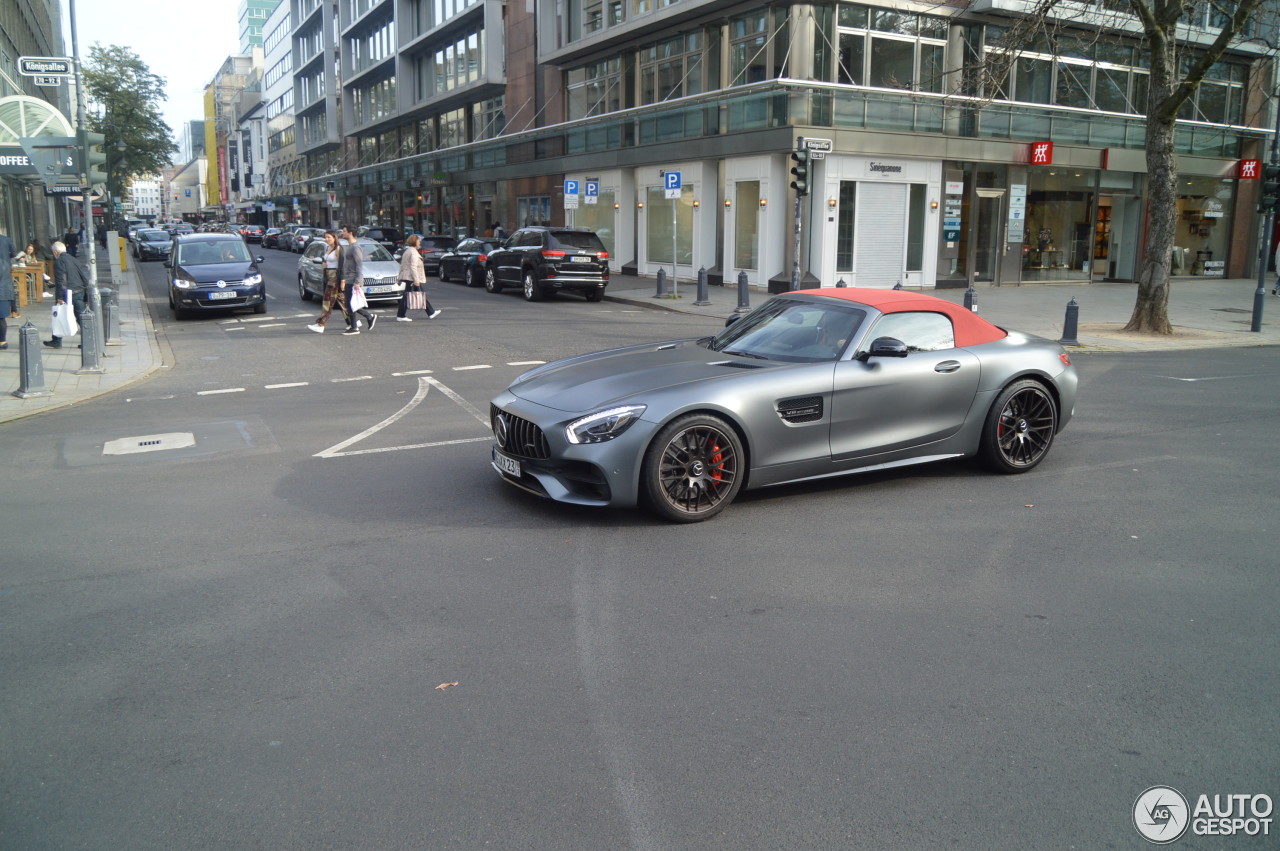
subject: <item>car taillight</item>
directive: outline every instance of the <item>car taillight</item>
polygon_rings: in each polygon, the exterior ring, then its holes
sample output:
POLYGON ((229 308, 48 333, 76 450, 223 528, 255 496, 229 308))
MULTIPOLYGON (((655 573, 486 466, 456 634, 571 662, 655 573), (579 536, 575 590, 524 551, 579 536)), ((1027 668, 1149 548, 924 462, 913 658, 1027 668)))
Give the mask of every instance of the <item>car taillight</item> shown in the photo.
POLYGON ((542 250, 542 256, 549 258, 560 258, 566 256, 566 252, 562 250, 542 250))
POLYGON ((602 252, 597 252, 596 256, 600 259, 606 259, 609 257, 609 253, 606 251, 600 251, 602 252))
POLYGON ((487 262, 487 254, 477 254, 476 257, 476 261, 482 263, 487 262))

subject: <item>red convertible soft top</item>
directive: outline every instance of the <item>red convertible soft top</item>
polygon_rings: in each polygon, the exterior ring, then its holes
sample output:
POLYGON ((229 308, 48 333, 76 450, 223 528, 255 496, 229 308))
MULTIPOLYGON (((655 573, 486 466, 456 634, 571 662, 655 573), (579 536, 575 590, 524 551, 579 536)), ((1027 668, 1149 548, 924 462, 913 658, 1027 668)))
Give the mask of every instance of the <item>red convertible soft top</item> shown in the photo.
POLYGON ((823 288, 796 291, 796 294, 813 295, 863 304, 885 313, 912 311, 927 311, 943 313, 952 320, 957 347, 973 346, 1005 338, 1008 333, 960 305, 929 295, 901 290, 862 288, 823 288))

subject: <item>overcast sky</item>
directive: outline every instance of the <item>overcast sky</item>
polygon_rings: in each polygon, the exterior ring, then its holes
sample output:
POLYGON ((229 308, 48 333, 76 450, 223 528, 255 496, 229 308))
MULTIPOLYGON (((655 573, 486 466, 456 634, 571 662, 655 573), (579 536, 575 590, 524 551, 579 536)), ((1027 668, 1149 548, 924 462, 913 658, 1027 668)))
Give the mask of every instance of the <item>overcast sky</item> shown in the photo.
MULTIPOLYGON (((92 44, 125 46, 134 51, 152 72, 166 81, 168 99, 160 104, 162 118, 177 132, 184 121, 203 119, 203 92, 228 55, 239 52, 237 15, 240 0, 167 0, 75 0, 80 59, 87 63, 92 44)), ((70 0, 62 0, 67 54, 71 53, 70 0)))

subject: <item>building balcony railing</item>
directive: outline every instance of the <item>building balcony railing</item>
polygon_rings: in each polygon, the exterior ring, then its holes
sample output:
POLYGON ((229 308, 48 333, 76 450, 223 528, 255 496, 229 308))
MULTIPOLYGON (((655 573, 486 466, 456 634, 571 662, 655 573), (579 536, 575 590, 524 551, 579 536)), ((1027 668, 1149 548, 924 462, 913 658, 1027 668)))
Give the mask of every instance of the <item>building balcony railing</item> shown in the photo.
MULTIPOLYGON (((1143 149, 1147 122, 1140 116, 1064 107, 1044 106, 788 80, 776 80, 614 112, 441 149, 389 159, 352 169, 341 174, 352 185, 383 182, 443 173, 459 173, 537 161, 556 156, 607 153, 666 143, 683 143, 726 135, 796 126, 840 130, 864 130, 1018 142, 1052 140, 1060 144, 1107 148, 1143 149)), ((1225 159, 1239 156, 1241 141, 1270 139, 1270 129, 1179 120, 1175 138, 1176 153, 1225 159)))

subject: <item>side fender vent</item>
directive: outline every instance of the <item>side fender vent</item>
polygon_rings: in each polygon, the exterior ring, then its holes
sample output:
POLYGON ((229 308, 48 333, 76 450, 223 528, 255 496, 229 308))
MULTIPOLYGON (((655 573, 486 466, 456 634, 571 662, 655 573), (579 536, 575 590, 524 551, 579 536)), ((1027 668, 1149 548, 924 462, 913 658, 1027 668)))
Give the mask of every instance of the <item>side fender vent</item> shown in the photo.
POLYGON ((777 412, 780 418, 789 423, 794 424, 806 423, 821 420, 824 415, 822 396, 808 396, 781 400, 777 404, 777 412))

